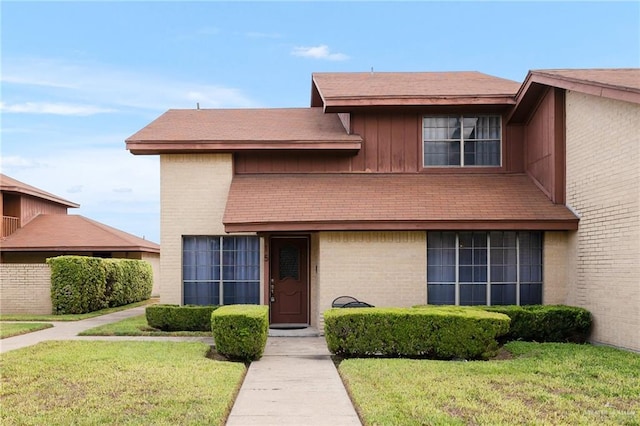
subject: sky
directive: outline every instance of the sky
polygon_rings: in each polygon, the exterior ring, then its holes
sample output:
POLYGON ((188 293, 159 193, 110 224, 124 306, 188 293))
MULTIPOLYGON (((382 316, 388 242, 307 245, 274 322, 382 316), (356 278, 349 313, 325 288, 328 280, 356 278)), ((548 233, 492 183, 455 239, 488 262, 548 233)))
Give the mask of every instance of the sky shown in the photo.
POLYGON ((170 108, 243 108, 309 107, 312 72, 381 72, 476 71, 521 82, 531 69, 640 67, 640 1, 613 2, 501 2, 358 1, 252 2, 180 1, 42 2, 1 0, 0 5, 1 26, 0 147, 2 173, 81 205, 69 213, 82 215, 155 242, 160 242, 160 182, 159 157, 129 154, 123 141, 170 108))

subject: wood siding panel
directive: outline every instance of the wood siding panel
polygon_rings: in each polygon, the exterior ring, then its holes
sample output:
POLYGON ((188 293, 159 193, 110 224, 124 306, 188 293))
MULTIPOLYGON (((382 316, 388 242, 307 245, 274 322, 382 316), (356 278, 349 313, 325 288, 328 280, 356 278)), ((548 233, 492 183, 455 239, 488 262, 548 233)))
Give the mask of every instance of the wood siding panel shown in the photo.
POLYGON ((420 116, 415 114, 386 114, 380 113, 368 115, 353 115, 349 121, 352 127, 352 133, 361 135, 364 139, 362 149, 355 155, 340 153, 293 153, 289 152, 271 153, 236 153, 234 166, 236 174, 271 173, 302 173, 363 172, 367 171, 380 173, 397 172, 417 172, 420 167, 420 116))
POLYGON ((504 152, 503 154, 505 170, 509 172, 524 172, 524 127, 519 125, 506 125, 503 137, 503 148, 504 152))
MULTIPOLYGON (((422 169, 422 114, 410 112, 404 113, 378 113, 352 114, 349 121, 352 133, 363 137, 362 149, 355 154, 306 152, 302 153, 288 152, 241 152, 234 154, 236 174, 272 173, 337 173, 360 172, 387 173, 416 173, 420 172, 437 173, 487 173, 487 168, 438 168, 422 169)), ((524 172, 524 131, 522 126, 505 126, 503 133, 503 168, 491 168, 490 172, 524 172)), ((532 166, 536 176, 545 176, 546 159, 550 148, 536 145, 531 148, 530 158, 537 159, 532 166)), ((544 119, 539 124, 545 127, 544 119)))
POLYGON ((20 215, 21 221, 21 226, 24 226, 39 214, 67 214, 67 207, 61 206, 57 204, 34 197, 28 196, 22 196, 21 199, 20 215))
POLYGON ((551 200, 556 203, 564 203, 564 91, 551 89, 544 94, 539 104, 524 129, 525 152, 524 156, 525 170, 534 180, 551 200))

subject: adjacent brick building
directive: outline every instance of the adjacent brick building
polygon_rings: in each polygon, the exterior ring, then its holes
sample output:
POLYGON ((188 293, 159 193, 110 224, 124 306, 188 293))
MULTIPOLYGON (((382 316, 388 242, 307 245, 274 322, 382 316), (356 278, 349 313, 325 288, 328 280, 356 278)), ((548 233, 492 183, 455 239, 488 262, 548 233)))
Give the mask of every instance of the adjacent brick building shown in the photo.
POLYGON ((636 69, 530 71, 523 84, 474 72, 434 73, 314 73, 310 108, 272 109, 170 110, 125 141, 133 154, 161 157, 161 302, 210 304, 257 303, 270 305, 272 327, 322 326, 322 314, 337 296, 350 295, 379 306, 408 306, 425 303, 470 305, 564 303, 590 308, 595 317, 594 341, 640 350, 640 174, 638 127, 640 123, 640 70, 636 69))
POLYGON ((62 255, 77 255, 116 258, 138 259, 148 261, 152 266, 154 274, 154 294, 159 294, 159 245, 82 216, 68 214, 68 208, 77 208, 79 205, 0 173, 0 208, 3 213, 3 224, 0 239, 0 312, 7 313, 51 313, 50 286, 50 273, 45 259, 62 255))

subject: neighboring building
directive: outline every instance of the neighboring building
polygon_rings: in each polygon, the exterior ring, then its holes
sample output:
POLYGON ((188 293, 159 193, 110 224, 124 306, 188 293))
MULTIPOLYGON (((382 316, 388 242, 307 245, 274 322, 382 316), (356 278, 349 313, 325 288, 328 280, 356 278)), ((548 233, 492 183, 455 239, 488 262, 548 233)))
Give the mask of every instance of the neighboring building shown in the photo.
MULTIPOLYGON (((33 290, 25 288, 24 283, 23 272, 18 272, 18 266, 10 267, 9 264, 19 264, 44 265, 47 258, 63 255, 76 255, 117 258, 139 259, 148 261, 152 266, 154 274, 154 294, 159 294, 159 245, 79 215, 68 215, 68 208, 77 208, 79 205, 16 180, 0 173, 0 206, 3 214, 2 235, 0 239, 0 263, 4 265, 1 286, 2 290, 0 310, 5 313, 18 312, 30 312, 29 299, 43 298, 37 310, 46 310, 48 292, 41 288, 36 296, 33 290), (20 294, 28 295, 23 298, 20 294)), ((39 266, 35 266, 27 269, 39 271, 39 266)))
POLYGON ((640 350, 640 175, 638 128, 640 121, 640 70, 603 70, 532 71, 523 84, 474 72, 426 73, 313 73, 310 108, 274 109, 170 110, 125 141, 132 154, 161 155, 161 302, 184 304, 260 303, 269 305, 272 326, 323 326, 323 313, 337 296, 349 295, 378 306, 410 306, 423 303, 473 305, 564 303, 587 307, 595 316, 594 341, 640 350))

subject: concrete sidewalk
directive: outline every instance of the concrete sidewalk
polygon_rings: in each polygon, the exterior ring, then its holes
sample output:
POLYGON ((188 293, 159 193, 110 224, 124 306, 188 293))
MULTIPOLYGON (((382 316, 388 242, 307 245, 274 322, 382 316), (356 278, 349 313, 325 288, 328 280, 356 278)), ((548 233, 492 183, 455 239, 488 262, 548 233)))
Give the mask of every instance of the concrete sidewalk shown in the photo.
MULTIPOLYGON (((119 321, 128 318, 144 314, 146 306, 138 307, 96 317, 78 321, 33 321, 35 322, 52 323, 54 327, 30 333, 3 339, 0 339, 0 353, 25 347, 34 345, 41 342, 51 340, 68 340, 83 339, 76 335, 83 331, 102 325, 119 321)), ((102 337, 102 339, 110 339, 110 337, 102 337)))
POLYGON ((329 353, 324 337, 269 337, 264 356, 251 364, 226 424, 230 426, 255 425, 336 425, 345 426, 361 424, 329 353))

